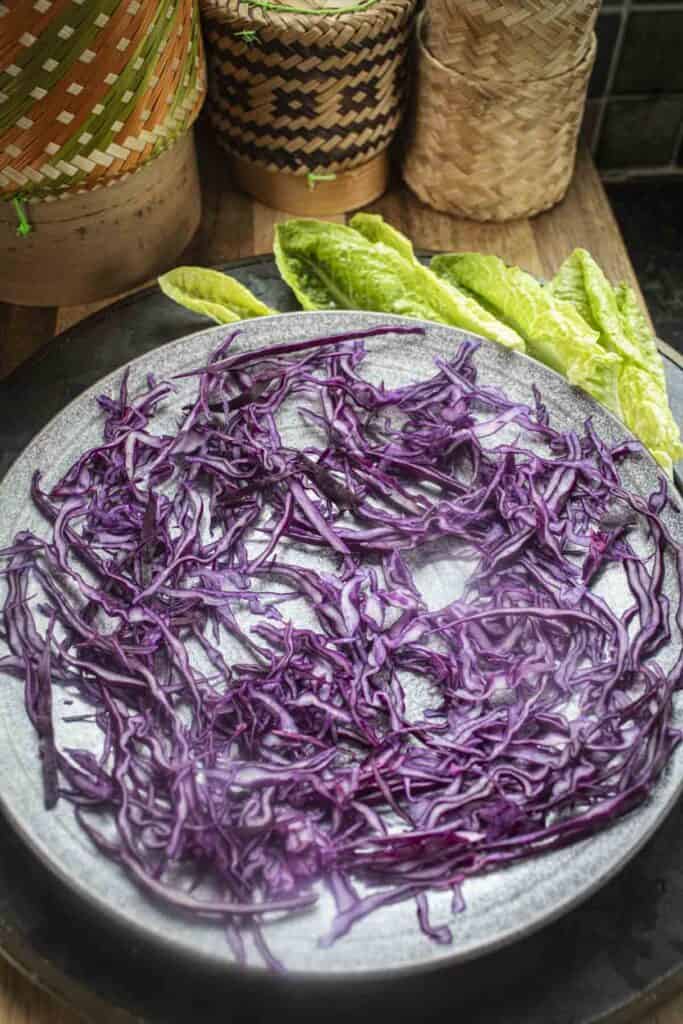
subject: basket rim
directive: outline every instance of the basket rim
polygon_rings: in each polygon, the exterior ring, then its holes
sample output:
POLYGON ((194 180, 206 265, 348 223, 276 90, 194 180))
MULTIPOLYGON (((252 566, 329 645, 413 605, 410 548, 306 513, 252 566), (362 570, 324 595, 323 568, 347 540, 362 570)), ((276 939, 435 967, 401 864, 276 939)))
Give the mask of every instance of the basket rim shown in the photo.
POLYGON ((530 86, 546 86, 550 83, 561 84, 565 81, 570 82, 586 73, 594 61, 597 49, 597 37, 594 29, 589 35, 586 49, 582 57, 577 63, 557 74, 542 78, 515 79, 497 78, 470 75, 441 63, 431 52, 426 45, 423 38, 423 31, 425 11, 421 10, 417 16, 415 36, 420 53, 427 61, 436 67, 441 74, 451 77, 455 80, 483 91, 489 90, 491 94, 498 94, 504 88, 512 93, 516 90, 530 86))
POLYGON ((407 17, 412 13, 416 0, 374 0, 366 6, 352 5, 345 9, 339 8, 305 10, 278 4, 265 0, 240 0, 219 5, 213 0, 201 0, 201 16, 206 22, 224 25, 240 22, 257 24, 264 28, 273 26, 278 30, 294 33, 319 29, 329 31, 332 26, 357 28, 380 21, 395 21, 398 16, 407 17))
MULTIPOLYGON (((326 8, 314 8, 298 7, 294 4, 280 3, 275 0, 241 0, 241 4, 248 7, 256 7, 262 10, 275 12, 281 14, 321 15, 326 16, 352 14, 364 12, 384 2, 384 0, 354 0, 346 5, 326 8)), ((230 7, 226 5, 215 8, 216 11, 228 13, 230 7)), ((204 0, 203 9, 207 7, 210 0, 204 0)))

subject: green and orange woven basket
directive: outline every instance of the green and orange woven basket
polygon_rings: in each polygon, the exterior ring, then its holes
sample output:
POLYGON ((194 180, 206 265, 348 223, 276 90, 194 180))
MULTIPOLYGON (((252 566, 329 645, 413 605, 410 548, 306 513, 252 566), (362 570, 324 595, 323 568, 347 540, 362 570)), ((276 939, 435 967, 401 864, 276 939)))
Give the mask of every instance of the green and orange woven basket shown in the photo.
POLYGON ((0 0, 0 300, 33 305, 83 304, 118 293, 151 278, 177 258, 198 226, 201 209, 192 126, 204 99, 206 76, 197 0, 0 0))
POLYGON ((201 35, 192 0, 23 0, 12 4, 0 3, 0 196, 7 198, 19 193, 26 198, 54 199, 68 192, 91 189, 133 172, 159 154, 189 129, 200 108, 205 90, 201 35))

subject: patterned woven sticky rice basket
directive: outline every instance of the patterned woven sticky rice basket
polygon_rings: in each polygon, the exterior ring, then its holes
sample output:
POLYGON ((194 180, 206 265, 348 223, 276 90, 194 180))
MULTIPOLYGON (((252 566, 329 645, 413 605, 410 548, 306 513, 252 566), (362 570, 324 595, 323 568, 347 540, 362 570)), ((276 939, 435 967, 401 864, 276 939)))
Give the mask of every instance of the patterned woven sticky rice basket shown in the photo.
POLYGON ((573 170, 578 136, 588 81, 595 55, 595 37, 592 33, 585 56, 576 67, 551 79, 517 82, 475 79, 443 66, 424 47, 421 36, 421 17, 418 21, 418 54, 414 106, 404 158, 403 172, 406 182, 422 201, 439 210, 481 221, 501 221, 534 215, 558 202, 566 192, 573 170))
POLYGON ((429 0, 426 11, 423 39, 425 47, 439 63, 471 77, 515 81, 555 77, 579 65, 587 52, 601 0, 429 0))
POLYGON ((48 200, 118 181, 160 154, 190 128, 199 110, 205 93, 205 73, 198 16, 192 0, 11 0, 0 4, 0 199, 20 194, 23 198, 48 200))
MULTIPOLYGON (((304 10, 274 3, 249 3, 238 0, 201 0, 209 67, 209 110, 219 143, 237 160, 244 185, 254 192, 244 168, 254 167, 253 182, 268 190, 268 174, 273 183, 283 175, 298 179, 300 188, 334 180, 344 209, 343 176, 385 153, 401 121, 406 90, 406 64, 415 0, 366 0, 354 7, 304 10)), ((355 205, 375 197, 354 193, 355 205)), ((268 194, 257 196, 269 202, 268 194)), ((315 190, 309 199, 314 204, 315 190)))
POLYGON ((192 127, 205 93, 205 71, 198 11, 191 0, 0 0, 0 302, 53 306, 89 303, 124 291, 150 279, 174 263, 195 232, 202 214, 192 127))

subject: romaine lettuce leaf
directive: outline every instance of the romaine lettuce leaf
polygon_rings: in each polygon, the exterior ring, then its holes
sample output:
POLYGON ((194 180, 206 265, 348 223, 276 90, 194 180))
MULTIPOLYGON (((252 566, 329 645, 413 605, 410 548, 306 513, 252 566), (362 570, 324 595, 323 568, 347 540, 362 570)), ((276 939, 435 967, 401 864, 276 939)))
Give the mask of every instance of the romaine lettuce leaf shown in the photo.
POLYGON ((305 309, 326 309, 333 308, 366 309, 432 320, 472 331, 515 349, 524 351, 524 342, 517 334, 486 311, 474 299, 456 292, 441 282, 415 259, 410 242, 378 217, 366 215, 354 219, 354 227, 311 220, 291 220, 276 228, 275 255, 281 274, 305 309), (356 225, 362 226, 369 236, 356 229, 356 225))
POLYGON ((160 288, 172 300, 193 311, 208 316, 218 323, 229 323, 248 318, 272 314, 276 312, 262 303, 246 288, 233 278, 217 271, 199 267, 179 267, 157 278, 160 288))
POLYGON ((354 215, 349 222, 350 227, 362 234, 367 240, 373 243, 380 242, 395 250, 398 254, 411 263, 417 263, 412 242, 405 235, 389 224, 379 215, 361 212, 354 215))
POLYGON ((620 355, 626 362, 633 363, 646 370, 651 370, 644 352, 638 342, 633 340, 627 330, 618 306, 617 295, 600 267, 586 250, 577 247, 565 261, 551 283, 550 288, 554 296, 573 303, 582 317, 599 332, 599 342, 603 347, 620 355))
POLYGON ((566 376, 570 384, 579 387, 621 418, 622 412, 619 387, 622 360, 614 353, 605 352, 598 345, 579 347, 574 358, 568 365, 566 376))
POLYGON ((683 446, 681 442, 679 430, 666 400, 666 393, 652 376, 638 366, 626 364, 621 370, 619 390, 624 422, 651 452, 654 457, 671 476, 673 465, 683 457, 683 446))
POLYGON ((649 450, 670 475, 673 464, 683 457, 680 432, 669 406, 663 361, 647 320, 632 289, 623 283, 613 289, 596 263, 585 250, 576 249, 563 264, 551 284, 553 294, 573 302, 578 310, 599 332, 599 344, 621 355, 623 363, 619 379, 619 398, 624 422, 649 450))
POLYGON ((666 388, 666 382, 663 359, 657 348, 656 341, 649 324, 641 308, 635 293, 631 288, 623 282, 615 287, 616 300, 623 331, 640 350, 642 361, 648 372, 666 388))
POLYGON ((557 300, 532 276, 517 267, 509 267, 497 256, 475 253, 439 255, 433 258, 430 265, 436 274, 448 282, 464 288, 486 304, 491 311, 510 325, 525 338, 529 353, 560 372, 565 373, 572 360, 577 345, 595 345, 598 335, 581 317, 571 304, 557 300))
POLYGON ((574 306, 585 321, 597 330, 597 326, 593 321, 593 316, 584 283, 583 271, 578 261, 574 259, 573 254, 564 261, 550 283, 550 289, 555 298, 569 302, 574 306))
POLYGON ((618 415, 621 411, 618 394, 618 377, 621 360, 615 353, 606 352, 597 344, 598 334, 580 315, 572 303, 556 298, 533 277, 519 268, 506 266, 497 256, 472 253, 439 255, 431 260, 431 266, 437 275, 471 292, 497 316, 513 327, 526 341, 528 353, 565 376, 573 384, 580 387, 618 415))
POLYGON ((506 347, 523 352, 527 349, 523 338, 484 307, 472 296, 442 279, 416 258, 411 241, 396 229, 387 223, 378 215, 359 213, 350 220, 350 226, 358 231, 380 251, 391 249, 412 266, 418 287, 436 309, 441 321, 461 328, 494 340, 506 347))
POLYGON ((282 277, 291 288, 304 309, 330 309, 339 308, 374 310, 439 321, 436 309, 417 288, 413 268, 390 247, 373 245, 359 233, 348 226, 315 220, 293 219, 277 226, 274 247, 276 261, 282 277))

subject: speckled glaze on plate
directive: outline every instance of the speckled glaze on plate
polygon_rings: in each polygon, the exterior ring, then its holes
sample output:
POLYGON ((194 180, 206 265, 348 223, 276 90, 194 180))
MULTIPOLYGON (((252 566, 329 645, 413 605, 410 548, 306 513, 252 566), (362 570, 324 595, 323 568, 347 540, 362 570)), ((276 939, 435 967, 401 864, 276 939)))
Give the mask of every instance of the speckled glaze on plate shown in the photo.
MULTIPOLYGON (((315 909, 269 923, 266 935, 273 951, 293 972, 313 975, 378 973, 419 969, 470 958, 495 949, 540 927, 587 897, 626 863, 660 824, 683 788, 683 749, 679 746, 647 802, 611 827, 575 845, 466 882, 464 892, 468 908, 456 918, 452 947, 436 946, 420 932, 412 901, 387 907, 359 923, 329 950, 316 945, 331 919, 332 904, 324 890, 315 909)), ((119 868, 99 856, 74 821, 70 806, 63 800, 53 812, 44 812, 35 736, 24 712, 22 688, 5 680, 0 691, 0 801, 18 832, 55 874, 92 905, 162 946, 168 945, 190 957, 232 966, 232 956, 219 926, 191 921, 146 898, 119 868)), ((30 477, 36 468, 44 469, 48 483, 57 478, 83 449, 100 441, 101 417, 93 397, 116 388, 122 372, 117 370, 66 407, 31 443, 0 484, 0 547, 10 542, 18 529, 46 530, 28 497, 30 477)), ((480 382, 501 387, 510 398, 530 402, 532 384, 539 386, 554 426, 568 428, 591 416, 600 435, 611 444, 628 435, 623 426, 585 395, 569 387, 561 377, 532 360, 484 340, 475 357, 480 382)), ((470 335, 453 329, 426 323, 426 337, 411 339, 389 335, 368 341, 367 377, 394 386, 432 373, 434 357, 451 355, 459 342, 470 335)), ((234 350, 297 340, 381 324, 416 324, 401 318, 368 313, 295 313, 244 322, 234 350)), ((151 352, 131 364, 132 387, 149 372, 164 378, 201 364, 227 330, 223 326, 188 337, 151 352)), ((658 474, 653 462, 645 456, 627 461, 622 474, 624 486, 646 496, 657 486, 658 474)), ((451 920, 449 894, 430 896, 434 923, 451 920)), ((669 509, 662 515, 677 541, 683 540, 681 517, 669 509)), ((682 642, 677 631, 662 656, 665 668, 673 662, 682 642)), ((442 571, 426 582, 436 600, 443 584, 442 571)), ((679 597, 676 579, 670 571, 666 587, 675 607, 679 597)), ((69 736, 70 746, 88 742, 75 723, 69 736)), ((675 708, 675 723, 683 728, 683 702, 679 696, 675 708)), ((189 380, 179 400, 195 386, 189 380)), ((249 962, 258 968, 261 960, 253 954, 249 962)))

